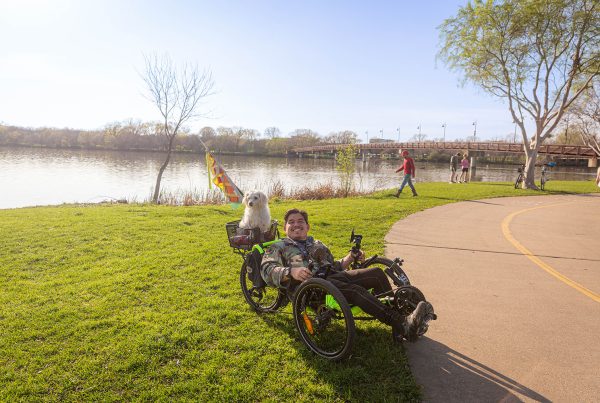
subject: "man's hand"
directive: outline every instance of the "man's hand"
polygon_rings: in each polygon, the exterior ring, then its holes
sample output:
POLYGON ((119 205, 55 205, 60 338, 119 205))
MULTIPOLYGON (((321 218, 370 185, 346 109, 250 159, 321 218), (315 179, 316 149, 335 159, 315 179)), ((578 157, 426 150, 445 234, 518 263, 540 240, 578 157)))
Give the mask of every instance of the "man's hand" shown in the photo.
MULTIPOLYGON (((350 265, 354 259, 354 256, 351 250, 341 261, 341 265, 344 270, 346 270, 350 265)), ((358 261, 363 262, 364 262, 365 258, 365 254, 361 249, 358 253, 357 257, 358 261)))
POLYGON ((308 268, 304 267, 296 267, 290 269, 290 274, 292 277, 294 279, 302 282, 312 277, 312 273, 311 272, 308 268))

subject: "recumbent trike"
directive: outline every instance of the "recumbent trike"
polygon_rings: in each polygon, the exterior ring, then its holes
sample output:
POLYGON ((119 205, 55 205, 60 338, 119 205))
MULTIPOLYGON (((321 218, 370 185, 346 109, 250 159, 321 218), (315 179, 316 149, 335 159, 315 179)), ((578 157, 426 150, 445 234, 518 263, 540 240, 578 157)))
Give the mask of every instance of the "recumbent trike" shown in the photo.
MULTIPOLYGON (((263 254, 266 247, 279 240, 278 221, 273 220, 269 231, 262 233, 259 229, 243 230, 238 227, 239 220, 225 224, 230 244, 234 251, 243 258, 240 274, 240 283, 243 294, 248 304, 258 313, 276 313, 291 302, 294 322, 303 341, 311 351, 324 358, 332 360, 341 360, 350 356, 355 336, 355 320, 374 320, 372 316, 368 316, 357 306, 350 306, 343 295, 333 284, 326 280, 327 268, 311 260, 309 267, 313 273, 313 277, 303 282, 292 291, 268 286, 261 275, 260 268, 263 254)), ((395 286, 383 295, 376 295, 383 303, 388 304, 405 316, 411 315, 419 302, 425 300, 423 293, 417 288, 411 285, 407 275, 402 269, 403 260, 398 258, 392 260, 375 255, 360 262, 357 257, 351 264, 351 269, 378 267, 384 270, 395 286)), ((350 239, 353 253, 356 257, 361 246, 362 236, 355 234, 353 229, 350 239)), ((428 330, 428 322, 437 318, 436 314, 429 314, 416 332, 419 337, 428 330)))

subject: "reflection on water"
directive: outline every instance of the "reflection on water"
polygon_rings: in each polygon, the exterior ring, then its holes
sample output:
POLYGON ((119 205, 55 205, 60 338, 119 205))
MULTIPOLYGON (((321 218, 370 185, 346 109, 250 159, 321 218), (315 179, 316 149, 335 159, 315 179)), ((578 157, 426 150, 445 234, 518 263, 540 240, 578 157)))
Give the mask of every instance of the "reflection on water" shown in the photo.
MULTIPOLYGON (((96 202, 108 199, 123 199, 142 201, 150 198, 158 170, 164 159, 164 154, 144 152, 98 151, 86 150, 82 151, 66 150, 0 147, 0 186, 2 193, 0 208, 80 202, 96 202)), ((338 179, 333 160, 306 158, 264 158, 240 156, 217 156, 233 180, 242 190, 255 189, 266 191, 275 182, 279 181, 287 188, 330 182, 337 183, 338 179)), ((204 190, 208 187, 207 173, 203 155, 175 154, 163 176, 162 188, 170 192, 204 190)), ((357 160, 356 185, 363 190, 397 187, 400 176, 394 172, 399 161, 371 159, 366 165, 357 160)), ((449 175, 448 164, 428 163, 417 162, 417 183, 448 181, 449 175)), ((512 181, 516 175, 516 166, 492 166, 478 165, 476 181, 512 181)), ((583 180, 591 178, 591 169, 577 168, 561 168, 550 173, 551 178, 562 180, 583 180)))

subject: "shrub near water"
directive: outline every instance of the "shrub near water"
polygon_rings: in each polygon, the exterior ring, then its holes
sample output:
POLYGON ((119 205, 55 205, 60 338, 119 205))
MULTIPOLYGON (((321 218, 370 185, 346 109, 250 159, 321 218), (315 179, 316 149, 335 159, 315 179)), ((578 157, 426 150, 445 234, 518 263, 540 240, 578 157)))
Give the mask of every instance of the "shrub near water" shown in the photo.
MULTIPOLYGON (((238 284, 240 259, 229 250, 224 228, 226 222, 240 218, 242 210, 232 210, 227 206, 167 207, 140 205, 117 205, 86 207, 70 206, 0 210, 0 376, 0 401, 30 400, 101 401, 160 400, 222 401, 316 401, 417 401, 421 395, 409 370, 403 349, 390 344, 389 328, 375 322, 359 322, 354 354, 350 360, 333 364, 313 356, 301 342, 289 314, 273 315, 256 315, 246 306, 238 284)), ((331 246, 338 258, 348 251, 348 237, 352 227, 365 236, 363 244, 367 254, 383 253, 383 237, 395 221, 416 211, 450 202, 496 196, 541 194, 533 191, 516 191, 507 184, 472 184, 466 185, 420 184, 418 198, 393 199, 391 191, 376 193, 370 197, 316 201, 271 203, 273 217, 281 219, 286 209, 296 205, 310 212, 313 234, 331 246)), ((588 192, 596 190, 591 182, 564 183, 551 181, 552 189, 588 192)), ((426 292, 427 284, 418 285, 426 292)))

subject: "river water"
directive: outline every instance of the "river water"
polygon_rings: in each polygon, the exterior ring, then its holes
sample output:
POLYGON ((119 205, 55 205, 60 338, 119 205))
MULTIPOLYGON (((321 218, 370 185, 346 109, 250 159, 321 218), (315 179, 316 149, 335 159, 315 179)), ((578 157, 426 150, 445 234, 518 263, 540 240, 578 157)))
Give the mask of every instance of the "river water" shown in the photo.
MULTIPOLYGON (((67 203, 92 203, 108 200, 124 199, 141 202, 150 199, 158 170, 164 159, 164 153, 50 149, 9 147, 0 147, 0 208, 6 208, 67 203)), ((333 160, 306 158, 268 158, 224 155, 216 156, 236 184, 243 190, 256 189, 267 191, 276 182, 282 183, 287 190, 297 186, 313 186, 320 183, 339 183, 333 160)), ((204 155, 175 154, 163 176, 162 189, 174 194, 188 192, 203 193, 209 188, 204 155)), ((400 176, 394 172, 398 164, 398 160, 386 160, 372 159, 366 164, 356 161, 355 185, 361 190, 369 190, 397 187, 400 176)), ((516 175, 516 166, 488 165, 478 164, 475 181, 513 181, 516 175)), ((417 162, 417 182, 448 182, 448 164, 417 162)), ((562 180, 590 180, 593 176, 592 168, 553 168, 551 178, 562 180)))

